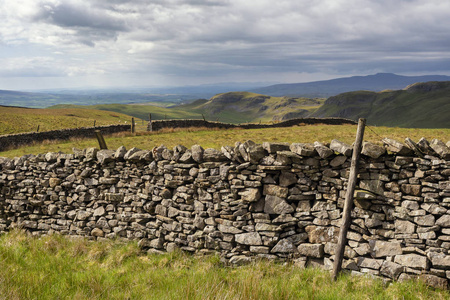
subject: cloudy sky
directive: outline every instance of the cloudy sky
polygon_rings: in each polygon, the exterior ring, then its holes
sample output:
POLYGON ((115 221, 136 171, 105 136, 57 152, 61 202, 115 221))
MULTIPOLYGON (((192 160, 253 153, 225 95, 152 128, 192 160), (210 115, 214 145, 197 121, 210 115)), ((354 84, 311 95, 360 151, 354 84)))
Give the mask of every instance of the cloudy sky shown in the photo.
POLYGON ((21 89, 91 87, 109 87, 183 85, 224 82, 303 82, 355 75, 366 75, 382 72, 390 72, 405 75, 437 74, 450 75, 450 1, 440 0, 213 0, 0 0, 0 89, 21 89))

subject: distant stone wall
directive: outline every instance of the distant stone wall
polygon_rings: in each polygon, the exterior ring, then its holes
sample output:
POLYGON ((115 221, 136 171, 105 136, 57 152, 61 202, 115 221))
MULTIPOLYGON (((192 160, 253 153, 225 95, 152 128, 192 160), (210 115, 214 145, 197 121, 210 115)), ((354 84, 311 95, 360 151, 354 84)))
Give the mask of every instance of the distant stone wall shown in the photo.
POLYGON ((290 127, 302 124, 312 125, 313 124, 341 125, 348 124, 358 124, 354 121, 349 119, 339 118, 302 118, 298 119, 293 119, 281 122, 270 124, 253 124, 249 123, 243 124, 234 124, 218 122, 212 122, 204 120, 155 120, 148 123, 148 131, 157 131, 166 128, 184 128, 195 127, 218 128, 222 129, 235 128, 251 129, 266 128, 271 128, 290 127))
MULTIPOLYGON (((204 149, 197 145, 189 149, 178 145, 172 150, 161 146, 148 151, 121 147, 115 151, 90 148, 70 154, 51 153, 25 156, 13 159, 0 158, 0 232, 22 227, 33 235, 55 233, 99 239, 120 237, 139 241, 141 248, 154 252, 178 249, 195 253, 218 253, 230 263, 242 263, 255 258, 291 259, 299 266, 332 267, 339 231, 352 151, 349 145, 333 140, 330 145, 316 144, 256 144, 250 141, 221 149, 204 149)), ((386 147, 364 143, 351 223, 343 268, 356 274, 369 274, 396 280, 418 276, 434 287, 447 288, 450 275, 450 149, 437 139, 429 143, 422 138, 412 149, 397 141, 385 139, 386 147)))
POLYGON ((95 130, 100 130, 104 134, 109 134, 118 132, 129 131, 131 130, 131 125, 110 125, 106 126, 88 127, 79 128, 55 130, 42 132, 35 132, 14 134, 4 135, 0 136, 0 151, 4 151, 8 149, 16 148, 18 147, 48 140, 67 140, 74 137, 95 137, 95 130))

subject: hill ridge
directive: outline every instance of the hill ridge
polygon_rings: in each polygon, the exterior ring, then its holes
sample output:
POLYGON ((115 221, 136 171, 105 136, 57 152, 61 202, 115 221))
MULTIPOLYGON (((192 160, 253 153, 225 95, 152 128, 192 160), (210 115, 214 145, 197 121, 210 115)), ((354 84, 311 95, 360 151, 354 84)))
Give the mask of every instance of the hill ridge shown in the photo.
POLYGON ((282 95, 289 96, 318 97, 329 97, 346 92, 362 90, 376 91, 389 90, 395 90, 402 89, 406 86, 419 82, 440 81, 450 81, 450 76, 442 75, 405 76, 392 73, 378 73, 373 75, 344 77, 320 81, 316 81, 303 83, 277 84, 262 88, 250 90, 252 92, 264 94, 272 96, 278 96, 282 95))
POLYGON ((328 98, 321 107, 314 112, 311 116, 318 117, 340 117, 354 119, 362 117, 367 119, 368 124, 376 125, 406 127, 417 128, 450 128, 450 91, 450 81, 442 82, 432 81, 413 84, 401 90, 377 92, 367 91, 357 91, 342 93, 338 95, 328 98))

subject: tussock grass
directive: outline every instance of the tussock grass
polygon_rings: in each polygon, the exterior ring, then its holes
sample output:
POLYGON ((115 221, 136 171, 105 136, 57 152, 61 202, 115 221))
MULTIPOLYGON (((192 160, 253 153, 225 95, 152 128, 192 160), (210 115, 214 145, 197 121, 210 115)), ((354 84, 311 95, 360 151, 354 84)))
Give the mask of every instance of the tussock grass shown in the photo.
MULTIPOLYGON (((308 125, 285 128, 253 129, 214 129, 198 128, 176 129, 166 129, 156 132, 139 131, 133 134, 126 132, 114 134, 105 138, 108 148, 115 149, 123 145, 128 149, 135 147, 149 150, 156 146, 164 145, 171 148, 177 145, 183 145, 187 147, 198 144, 205 148, 214 148, 219 149, 223 146, 228 145, 232 146, 238 141, 243 142, 247 140, 252 140, 257 143, 268 142, 286 142, 290 143, 301 142, 312 142, 317 141, 328 143, 335 138, 350 144, 354 142, 356 131, 356 125, 308 125)), ((450 139, 450 129, 415 129, 380 127, 368 127, 365 132, 364 140, 380 144, 383 137, 387 137, 402 141, 407 137, 417 141, 422 137, 427 138, 430 142, 434 137, 446 142, 450 139)), ((61 151, 67 153, 72 153, 72 148, 98 147, 97 139, 74 139, 70 141, 63 141, 45 143, 8 151, 0 152, 0 156, 13 157, 28 154, 35 154, 61 151)))
POLYGON ((93 241, 56 235, 33 238, 20 231, 14 231, 0 236, 0 299, 444 299, 450 298, 449 292, 435 290, 415 281, 400 283, 386 284, 382 281, 366 277, 343 275, 334 283, 329 272, 317 269, 300 269, 289 263, 281 263, 266 261, 259 261, 240 267, 233 267, 222 264, 218 256, 208 256, 200 257, 177 252, 160 255, 143 253, 138 247, 136 242, 110 241, 93 241))

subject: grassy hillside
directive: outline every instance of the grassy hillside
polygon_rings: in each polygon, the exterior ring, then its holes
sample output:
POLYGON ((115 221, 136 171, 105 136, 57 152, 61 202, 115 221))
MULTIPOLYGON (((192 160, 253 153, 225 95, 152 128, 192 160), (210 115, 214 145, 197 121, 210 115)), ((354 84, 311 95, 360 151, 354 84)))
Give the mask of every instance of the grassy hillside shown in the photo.
POLYGON ((151 112, 153 120, 170 119, 200 119, 202 118, 201 114, 191 111, 182 109, 174 108, 170 108, 152 105, 136 104, 102 104, 98 105, 81 106, 71 105, 58 105, 50 107, 49 109, 68 108, 79 108, 100 110, 112 112, 121 113, 145 120, 149 120, 149 115, 151 112))
POLYGON ((295 113, 304 116, 311 113, 323 103, 324 99, 295 98, 289 97, 272 97, 264 95, 247 92, 230 92, 216 95, 209 100, 200 100, 190 104, 177 106, 177 109, 183 109, 188 110, 202 114, 209 120, 218 120, 224 122, 235 123, 258 122, 268 122, 274 120, 283 120, 284 115, 288 113, 295 113))
POLYGON ((218 121, 238 124, 244 123, 270 122, 305 117, 341 117, 355 120, 360 117, 366 117, 369 124, 381 126, 420 128, 450 128, 450 81, 445 82, 431 82, 414 84, 406 89, 393 91, 387 90, 381 92, 359 91, 340 94, 327 99, 315 98, 275 97, 247 92, 231 92, 219 94, 207 100, 202 99, 186 104, 174 106, 139 104, 106 104, 85 106, 67 105, 58 105, 50 108, 54 109, 77 109, 81 108, 93 109, 126 114, 147 121, 150 113, 153 120, 170 119, 200 119, 204 117, 210 121, 218 121))
POLYGON ((110 104, 83 106, 65 105, 57 105, 49 108, 85 108, 119 112, 129 115, 148 120, 150 112, 153 120, 170 119, 200 119, 204 116, 207 120, 231 123, 266 122, 274 120, 285 120, 284 116, 289 113, 295 117, 302 117, 310 114, 318 108, 326 99, 293 98, 289 97, 273 97, 247 92, 230 92, 217 95, 208 100, 202 99, 186 104, 169 107, 163 107, 151 105, 139 104, 110 104))
POLYGON ((97 126, 131 122, 131 117, 122 113, 90 109, 73 108, 67 109, 37 109, 16 107, 0 106, 0 134, 7 134, 36 131, 39 124, 39 131, 44 131, 68 128, 84 127, 93 126, 95 121, 97 126))
POLYGON ((388 126, 395 126, 413 128, 450 128, 450 82, 428 82, 414 84, 403 90, 393 91, 376 92, 362 91, 344 93, 330 98, 312 115, 318 117, 341 117, 355 119, 362 117, 367 118, 368 124, 388 126))

